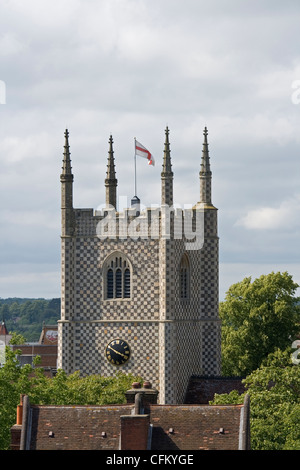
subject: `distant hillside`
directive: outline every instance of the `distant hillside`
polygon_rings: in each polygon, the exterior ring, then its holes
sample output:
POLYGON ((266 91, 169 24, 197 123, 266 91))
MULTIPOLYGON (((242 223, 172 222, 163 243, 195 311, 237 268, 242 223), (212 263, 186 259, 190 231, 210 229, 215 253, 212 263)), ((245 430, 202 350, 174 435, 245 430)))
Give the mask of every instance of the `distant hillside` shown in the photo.
POLYGON ((14 332, 20 333, 25 337, 27 342, 34 342, 38 341, 42 330, 43 323, 50 325, 51 324, 56 324, 58 319, 60 318, 60 299, 39 299, 17 298, 0 299, 0 321, 4 320, 9 333, 14 332))

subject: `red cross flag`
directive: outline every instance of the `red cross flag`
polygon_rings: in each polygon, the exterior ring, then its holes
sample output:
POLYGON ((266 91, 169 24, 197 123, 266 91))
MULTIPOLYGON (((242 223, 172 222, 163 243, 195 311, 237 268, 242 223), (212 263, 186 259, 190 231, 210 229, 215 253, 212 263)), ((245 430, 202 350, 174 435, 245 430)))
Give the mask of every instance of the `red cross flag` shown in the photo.
POLYGON ((151 154, 142 144, 135 140, 135 155, 137 155, 147 159, 148 160, 148 164, 154 166, 155 164, 155 162, 153 157, 151 154))

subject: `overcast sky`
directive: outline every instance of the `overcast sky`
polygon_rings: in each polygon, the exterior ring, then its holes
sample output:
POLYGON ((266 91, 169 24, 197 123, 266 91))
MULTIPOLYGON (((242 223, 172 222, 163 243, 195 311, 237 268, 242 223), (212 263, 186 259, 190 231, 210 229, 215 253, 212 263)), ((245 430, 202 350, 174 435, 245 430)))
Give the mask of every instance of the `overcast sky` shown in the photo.
POLYGON ((213 185, 213 203, 218 209, 220 245, 220 300, 231 285, 248 276, 254 278, 272 271, 288 271, 300 284, 300 4, 298 0, 42 0, 1 0, 0 5, 0 190, 1 194, 0 273, 0 297, 60 297, 60 180, 65 127, 70 131, 70 146, 74 179, 74 207, 96 208, 104 202, 104 187, 109 135, 113 135, 119 196, 129 200, 134 194, 134 136, 154 154, 156 165, 153 169, 141 158, 137 163, 137 183, 138 195, 144 205, 160 204, 160 179, 165 127, 169 127, 174 180, 174 197, 177 205, 194 204, 199 200, 199 174, 204 126, 208 127, 213 185))

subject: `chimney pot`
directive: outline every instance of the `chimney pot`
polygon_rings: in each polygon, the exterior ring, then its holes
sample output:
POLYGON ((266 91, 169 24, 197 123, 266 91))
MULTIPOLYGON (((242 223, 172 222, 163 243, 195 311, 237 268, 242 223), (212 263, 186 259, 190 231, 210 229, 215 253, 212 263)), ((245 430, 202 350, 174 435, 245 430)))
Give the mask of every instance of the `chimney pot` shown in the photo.
POLYGON ((16 424, 18 425, 22 425, 23 406, 23 400, 24 396, 22 393, 20 396, 20 404, 17 405, 17 413, 16 424))
POLYGON ((132 385, 133 388, 136 389, 141 388, 141 384, 138 382, 133 382, 132 385))

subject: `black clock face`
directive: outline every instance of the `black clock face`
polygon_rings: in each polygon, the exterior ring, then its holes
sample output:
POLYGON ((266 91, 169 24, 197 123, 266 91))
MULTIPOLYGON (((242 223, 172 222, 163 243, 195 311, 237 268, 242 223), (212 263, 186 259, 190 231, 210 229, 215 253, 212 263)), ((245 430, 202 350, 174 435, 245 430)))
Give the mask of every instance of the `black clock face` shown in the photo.
POLYGON ((111 341, 109 343, 106 347, 106 352, 105 350, 107 360, 112 364, 115 365, 122 365, 124 364, 129 360, 130 356, 130 350, 129 346, 127 342, 123 340, 118 338, 111 341))

